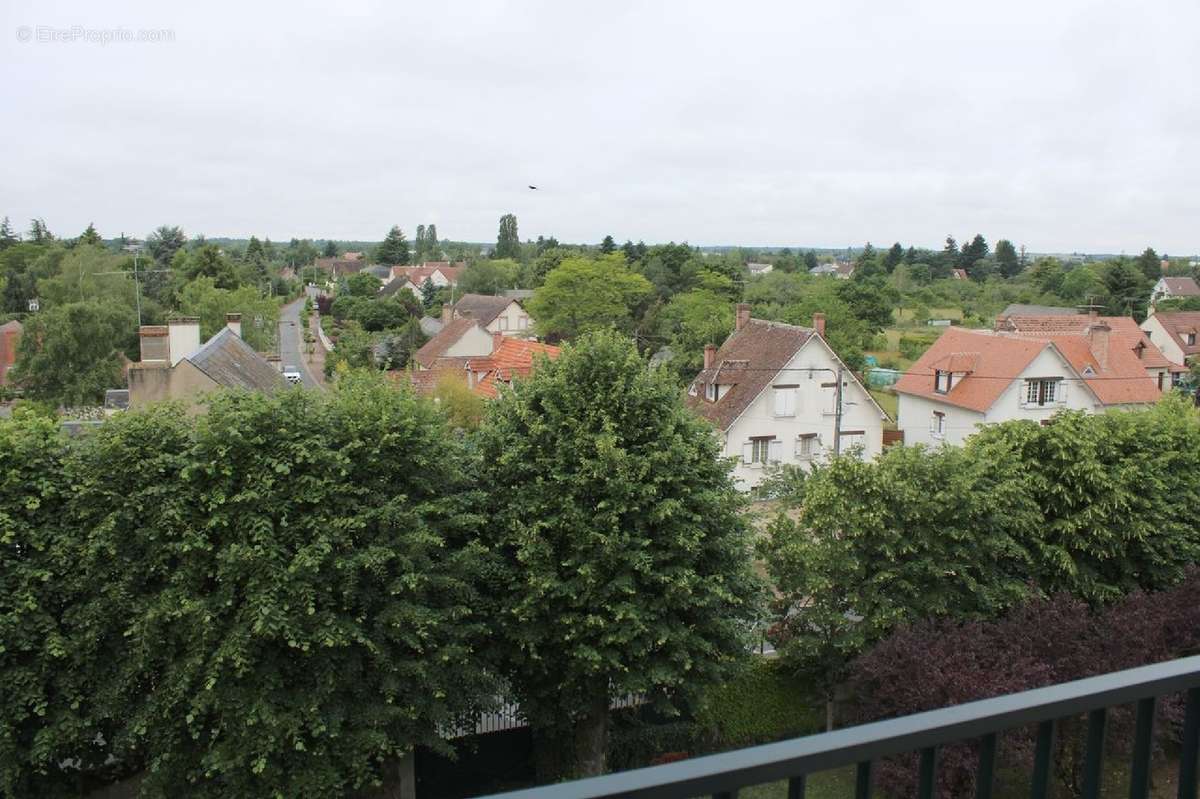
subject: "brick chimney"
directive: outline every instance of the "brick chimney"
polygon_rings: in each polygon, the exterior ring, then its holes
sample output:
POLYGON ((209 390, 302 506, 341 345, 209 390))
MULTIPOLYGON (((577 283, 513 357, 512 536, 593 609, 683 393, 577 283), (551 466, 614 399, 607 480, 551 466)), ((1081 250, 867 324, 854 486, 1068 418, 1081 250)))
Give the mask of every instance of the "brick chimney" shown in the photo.
POLYGON ((740 331, 746 326, 750 319, 750 305, 746 303, 739 303, 736 307, 736 317, 735 330, 740 331))
POLYGON ((707 369, 711 368, 714 361, 717 348, 711 344, 706 344, 704 350, 704 368, 707 369))
POLYGON ((169 359, 172 366, 176 365, 179 361, 189 356, 198 350, 201 344, 200 335, 200 321, 198 317, 178 317, 168 321, 169 339, 169 359))
POLYGON ((1108 367, 1109 342, 1111 329, 1107 323, 1100 321, 1089 326, 1088 333, 1089 347, 1099 366, 1101 371, 1106 371, 1108 367))
POLYGON ((242 336, 241 317, 241 313, 226 313, 226 326, 233 331, 234 334, 241 338, 242 336))
POLYGON ((820 337, 825 338, 826 321, 824 313, 818 312, 813 314, 812 323, 813 328, 820 337))
POLYGON ((169 330, 167 326, 158 325, 152 326, 144 325, 139 328, 140 356, 140 363, 159 366, 169 366, 171 356, 169 330))

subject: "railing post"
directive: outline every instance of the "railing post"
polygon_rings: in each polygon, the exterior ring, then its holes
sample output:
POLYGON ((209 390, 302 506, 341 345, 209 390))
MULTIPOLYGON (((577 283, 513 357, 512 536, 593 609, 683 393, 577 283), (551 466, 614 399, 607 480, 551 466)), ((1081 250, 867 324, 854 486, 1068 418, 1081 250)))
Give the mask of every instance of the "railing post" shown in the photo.
POLYGON ((872 761, 863 761, 857 764, 856 773, 856 788, 855 795, 856 799, 870 799, 872 783, 872 761))
POLYGON ((936 785, 936 771, 938 750, 935 746, 921 750, 920 759, 918 785, 918 799, 933 799, 936 785))
POLYGON ((1107 716, 1107 710, 1102 708, 1090 712, 1088 716, 1087 739, 1083 780, 1083 799, 1100 799, 1101 794, 1103 771, 1103 752, 1105 740, 1107 716))
POLYGON ((1137 707, 1136 730, 1131 770, 1130 799, 1147 799, 1149 792, 1153 735, 1153 727, 1156 703, 1155 696, 1139 700, 1137 707))
POLYGON ((1031 790, 1031 799, 1046 799, 1049 795, 1050 780, 1053 768, 1053 760, 1056 732, 1056 722, 1052 720, 1039 723, 1036 743, 1034 769, 1031 790))
POLYGON ((805 799, 806 789, 806 776, 802 775, 790 779, 788 785, 788 799, 805 799))
POLYGON ((976 790, 975 795, 976 799, 991 799, 994 787, 994 771, 997 748, 998 733, 991 733, 984 736, 981 740, 978 766, 976 780, 976 790))

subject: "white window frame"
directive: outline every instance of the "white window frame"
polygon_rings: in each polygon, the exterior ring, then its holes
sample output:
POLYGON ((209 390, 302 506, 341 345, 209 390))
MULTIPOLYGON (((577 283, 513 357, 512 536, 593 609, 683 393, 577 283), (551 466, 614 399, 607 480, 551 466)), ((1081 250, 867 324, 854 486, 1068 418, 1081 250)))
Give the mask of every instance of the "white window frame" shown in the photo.
POLYGON ((710 382, 705 385, 705 397, 708 402, 715 402, 717 399, 719 394, 718 385, 714 382, 710 382))
POLYGON ((930 431, 932 437, 938 439, 944 438, 945 434, 945 413, 940 411, 933 411, 931 416, 930 431))
POLYGON ((948 393, 952 386, 953 380, 953 376, 952 372, 935 369, 935 385, 934 387, 935 393, 944 394, 948 393), (944 388, 942 387, 943 377, 945 384, 944 388))
POLYGON ((809 461, 815 458, 819 453, 819 434, 811 433, 809 434, 801 434, 796 437, 795 455, 798 460, 805 461, 809 461))
POLYGON ((1061 378, 1027 378, 1025 382, 1022 403, 1024 407, 1031 408, 1045 407, 1062 405, 1065 401, 1065 387, 1061 378))
POLYGON ((743 444, 743 464, 755 468, 762 468, 770 464, 780 463, 782 459, 782 442, 773 436, 769 437, 755 437, 750 439, 743 444))

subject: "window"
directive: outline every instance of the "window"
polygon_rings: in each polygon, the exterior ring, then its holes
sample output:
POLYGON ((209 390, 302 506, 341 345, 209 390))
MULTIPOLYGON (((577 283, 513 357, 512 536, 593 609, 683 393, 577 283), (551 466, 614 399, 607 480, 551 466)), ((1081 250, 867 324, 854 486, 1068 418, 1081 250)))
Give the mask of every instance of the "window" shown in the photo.
POLYGON ((817 434, 802 434, 797 437, 796 444, 796 455, 799 460, 811 460, 816 454, 818 448, 819 440, 817 434))
POLYGON ((774 415, 778 417, 790 417, 796 415, 797 386, 774 386, 774 415))
POLYGON ((945 413, 938 411, 934 411, 932 415, 930 433, 936 438, 940 438, 944 437, 945 431, 945 413))
POLYGON ((1041 406, 1062 401, 1062 393, 1059 389, 1058 383, 1061 381, 1057 378, 1043 379, 1031 379, 1026 382, 1025 404, 1041 406))
POLYGON ((1159 371, 1157 374, 1157 387, 1159 391, 1163 391, 1164 377, 1165 372, 1159 371))
POLYGON ((935 370, 935 392, 945 394, 950 390, 952 381, 952 373, 947 371, 939 370, 935 370))
POLYGON ((778 463, 781 459, 781 442, 777 441, 774 436, 753 437, 743 445, 743 462, 748 465, 756 465, 761 466, 771 463, 778 463))
POLYGON ((500 331, 506 331, 508 328, 508 321, 507 317, 502 315, 498 318, 499 328, 500 331))
POLYGON ((528 316, 523 315, 518 318, 518 330, 526 330, 528 327, 528 316))
POLYGON ((1188 346, 1195 346, 1197 339, 1197 335, 1194 331, 1187 334, 1186 342, 1188 346))
POLYGON ((715 402, 718 396, 718 387, 713 381, 705 385, 705 396, 708 401, 715 402))

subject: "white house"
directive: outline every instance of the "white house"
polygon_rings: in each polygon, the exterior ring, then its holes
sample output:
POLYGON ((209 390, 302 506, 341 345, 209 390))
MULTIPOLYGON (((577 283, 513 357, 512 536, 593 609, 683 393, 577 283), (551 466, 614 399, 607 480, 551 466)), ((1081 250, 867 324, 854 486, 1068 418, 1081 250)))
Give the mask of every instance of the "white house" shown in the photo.
POLYGON ((755 276, 767 274, 773 271, 773 264, 765 263, 747 262, 745 265, 749 273, 753 276, 755 276))
POLYGON ((392 266, 392 279, 399 281, 396 287, 408 289, 419 298, 426 278, 436 289, 456 285, 462 272, 465 268, 465 263, 459 263, 452 265, 447 261, 435 261, 424 263, 418 266, 392 266))
POLYGON ((492 333, 485 331, 474 319, 461 318, 445 322, 440 331, 414 353, 413 358, 421 369, 432 369, 438 360, 444 358, 463 358, 488 356, 492 353, 494 344, 492 333))
POLYGON ((532 325, 531 319, 518 300, 512 297, 475 294, 464 294, 454 304, 452 310, 452 319, 471 318, 489 332, 498 332, 508 335, 518 335, 530 332, 532 325))
POLYGON ((1111 407, 1139 407, 1156 401, 1162 394, 1136 355, 1125 346, 1123 338, 1112 336, 1108 325, 1097 321, 1082 335, 1038 335, 954 328, 948 329, 893 387, 899 395, 898 423, 906 444, 959 444, 977 430, 977 425, 1023 419, 1046 423, 1058 410, 1071 409, 1095 413, 1111 407))
POLYGON ((718 349, 709 345, 705 351, 705 367, 689 387, 688 406, 717 427, 725 456, 737 458, 733 476, 744 491, 759 485, 770 465, 791 464, 806 467, 837 449, 870 458, 881 452, 884 412, 824 340, 824 315, 815 314, 812 328, 750 318, 749 305, 738 304, 735 330, 718 349), (837 413, 837 378, 841 374, 841 420, 837 413), (835 435, 840 421, 840 436, 835 435))
POLYGON ((1156 312, 1145 320, 1141 326, 1151 340, 1173 364, 1183 367, 1189 358, 1200 356, 1200 311, 1179 311, 1177 312, 1156 312))
POLYGON ((1152 289, 1150 304, 1155 305, 1163 300, 1170 299, 1193 297, 1200 297, 1200 286, 1194 278, 1188 277, 1161 277, 1152 289))

